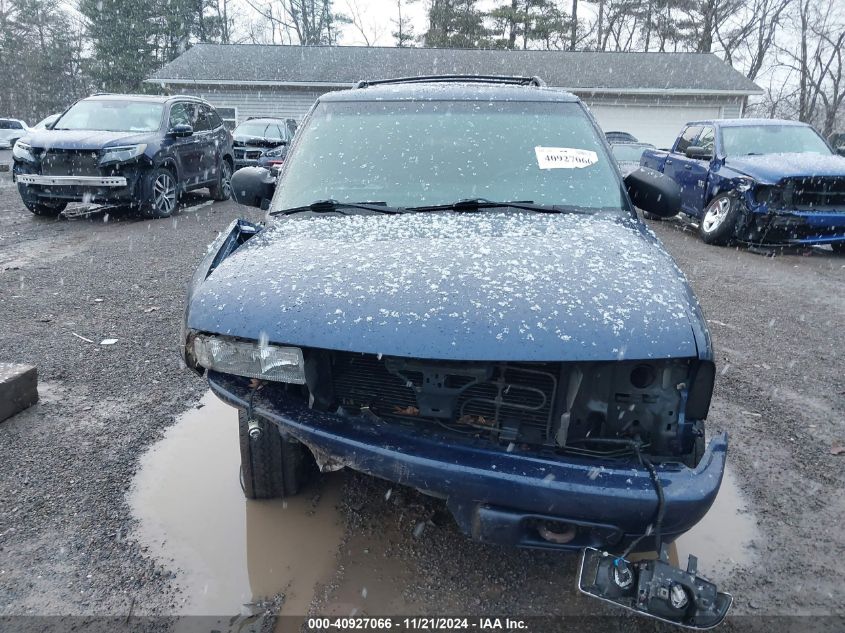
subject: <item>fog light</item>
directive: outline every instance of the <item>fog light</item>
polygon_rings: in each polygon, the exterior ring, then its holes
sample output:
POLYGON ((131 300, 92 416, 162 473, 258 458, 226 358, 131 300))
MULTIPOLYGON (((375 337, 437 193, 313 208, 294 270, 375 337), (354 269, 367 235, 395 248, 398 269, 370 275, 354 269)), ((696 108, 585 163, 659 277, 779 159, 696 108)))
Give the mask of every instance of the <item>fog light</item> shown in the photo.
POLYGON ((305 385, 304 360, 302 350, 296 347, 284 347, 262 342, 250 342, 221 337, 205 335, 198 335, 193 342, 194 355, 199 365, 208 369, 235 375, 272 381, 305 385))

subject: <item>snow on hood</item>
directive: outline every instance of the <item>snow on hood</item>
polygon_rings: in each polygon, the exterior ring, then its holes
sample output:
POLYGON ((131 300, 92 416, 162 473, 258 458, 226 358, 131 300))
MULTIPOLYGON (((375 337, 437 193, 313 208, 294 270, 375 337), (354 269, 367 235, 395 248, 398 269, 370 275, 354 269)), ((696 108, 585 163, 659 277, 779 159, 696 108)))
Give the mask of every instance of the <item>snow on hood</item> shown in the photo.
POLYGON ((136 143, 141 143, 156 135, 156 132, 118 132, 83 130, 37 130, 27 136, 26 142, 36 148, 83 150, 95 150, 100 149, 107 145, 126 145, 136 143))
POLYGON ((266 334, 270 341, 301 346, 390 355, 457 360, 609 360, 623 358, 691 357, 697 354, 690 318, 698 318, 690 291, 680 271, 653 235, 629 218, 551 214, 486 212, 318 217, 293 216, 276 222, 223 261, 197 290, 189 306, 188 325, 192 329, 254 339, 266 334))
POLYGON ((815 153, 779 153, 775 154, 729 157, 724 161, 727 166, 764 184, 775 184, 784 178, 807 176, 845 176, 845 158, 837 155, 826 155, 815 153))

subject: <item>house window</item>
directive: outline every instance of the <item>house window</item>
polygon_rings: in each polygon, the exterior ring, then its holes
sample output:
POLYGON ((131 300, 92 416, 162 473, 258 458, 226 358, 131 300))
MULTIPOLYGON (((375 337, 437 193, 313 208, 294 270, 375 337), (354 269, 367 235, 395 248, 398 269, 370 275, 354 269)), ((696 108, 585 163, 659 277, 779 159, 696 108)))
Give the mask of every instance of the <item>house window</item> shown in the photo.
POLYGON ((226 129, 230 131, 234 130, 237 125, 237 108, 233 107, 228 107, 214 106, 217 112, 221 118, 226 129))

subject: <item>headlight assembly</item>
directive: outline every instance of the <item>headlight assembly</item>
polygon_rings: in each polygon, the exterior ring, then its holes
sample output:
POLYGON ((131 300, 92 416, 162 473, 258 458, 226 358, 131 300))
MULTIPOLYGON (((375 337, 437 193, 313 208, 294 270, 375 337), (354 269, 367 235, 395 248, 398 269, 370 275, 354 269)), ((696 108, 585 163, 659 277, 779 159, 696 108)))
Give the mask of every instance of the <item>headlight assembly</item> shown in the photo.
POLYGON ((146 144, 140 144, 136 145, 105 148, 102 156, 100 160, 100 164, 127 162, 142 155, 146 148, 146 144))
POLYGON ((744 178, 737 178, 735 184, 736 190, 743 193, 751 190, 755 183, 752 180, 744 178))
POLYGON ((270 149, 264 152, 264 156, 271 157, 283 157, 286 151, 286 145, 280 145, 280 146, 270 149))
POLYGON ((35 162, 35 160, 31 146, 18 140, 13 147, 13 157, 15 159, 27 162, 35 162))
POLYGON ((193 339, 193 350, 197 363, 205 368, 225 373, 271 381, 299 384, 305 384, 304 361, 302 350, 295 347, 284 347, 262 342, 250 342, 215 336, 199 335, 193 339))

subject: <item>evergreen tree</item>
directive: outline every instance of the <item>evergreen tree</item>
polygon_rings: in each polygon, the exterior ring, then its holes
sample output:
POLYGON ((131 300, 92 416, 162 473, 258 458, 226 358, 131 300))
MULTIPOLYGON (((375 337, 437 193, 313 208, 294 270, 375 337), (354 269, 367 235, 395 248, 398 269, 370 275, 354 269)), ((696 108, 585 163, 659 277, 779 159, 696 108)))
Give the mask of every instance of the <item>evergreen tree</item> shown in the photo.
POLYGON ((5 88, 0 93, 0 111, 6 116, 16 116, 32 124, 47 115, 63 109, 88 91, 90 86, 83 72, 82 59, 83 41, 79 32, 70 21, 58 0, 0 0, 0 84, 5 88))
POLYGON ((79 0, 79 10, 88 19, 88 36, 91 40, 93 55, 91 71, 98 88, 118 92, 131 92, 143 89, 143 82, 161 63, 161 43, 158 38, 168 19, 159 13, 160 4, 153 2, 140 2, 136 0, 79 0))
POLYGON ((425 45, 431 47, 480 48, 489 47, 492 43, 489 37, 489 33, 484 24, 484 14, 477 6, 477 0, 432 0, 428 11, 429 27, 424 36, 425 45))

